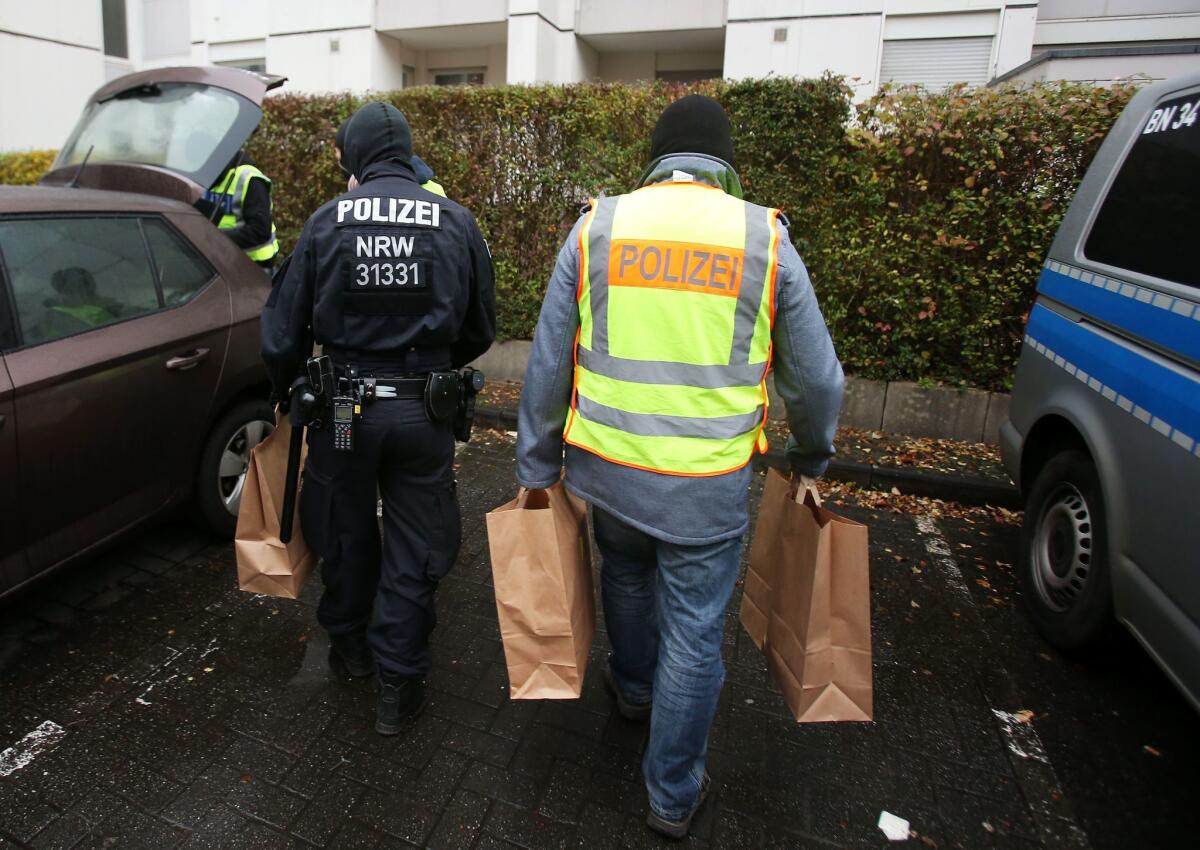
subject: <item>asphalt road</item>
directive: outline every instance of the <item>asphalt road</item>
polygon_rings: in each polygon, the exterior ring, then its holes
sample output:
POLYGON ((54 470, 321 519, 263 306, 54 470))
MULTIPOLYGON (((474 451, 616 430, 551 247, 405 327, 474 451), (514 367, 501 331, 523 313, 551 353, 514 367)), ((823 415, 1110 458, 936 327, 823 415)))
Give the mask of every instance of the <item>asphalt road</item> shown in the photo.
MULTIPOLYGON (((463 552, 442 588, 429 710, 409 734, 387 742, 371 733, 371 690, 333 679, 324 669, 327 644, 312 615, 320 584, 313 579, 298 602, 256 597, 236 591, 231 548, 169 521, 0 605, 0 849, 110 847, 660 847, 642 824, 646 805, 637 770, 644 731, 617 718, 598 680, 606 642, 600 630, 582 700, 562 704, 508 701, 481 516, 512 493, 512 446, 496 438, 461 453, 459 475, 466 525, 463 552)), ((1195 848, 1200 830, 1197 717, 1131 639, 1117 640, 1100 660, 1085 664, 1058 656, 1038 639, 1021 613, 1012 574, 1018 531, 979 514, 938 518, 920 506, 907 513, 834 506, 871 527, 875 708, 874 723, 797 725, 791 721, 758 653, 737 625, 735 597, 726 629, 727 682, 710 745, 710 767, 718 787, 688 846, 804 848, 888 846, 875 824, 882 809, 908 819, 915 833, 907 847, 1195 848)))

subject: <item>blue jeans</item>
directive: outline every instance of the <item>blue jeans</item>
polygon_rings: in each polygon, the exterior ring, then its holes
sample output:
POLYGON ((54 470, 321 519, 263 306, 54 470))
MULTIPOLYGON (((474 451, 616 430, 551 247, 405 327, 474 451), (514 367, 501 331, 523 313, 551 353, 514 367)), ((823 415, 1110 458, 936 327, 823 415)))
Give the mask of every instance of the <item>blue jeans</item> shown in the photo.
POLYGON ((742 537, 707 545, 683 546, 658 540, 600 509, 594 508, 594 532, 602 558, 601 583, 605 619, 613 652, 609 663, 616 683, 630 703, 652 703, 649 739, 642 764, 651 810, 668 820, 679 821, 696 805, 704 772, 708 738, 725 675, 721 652, 725 611, 739 571, 742 537))

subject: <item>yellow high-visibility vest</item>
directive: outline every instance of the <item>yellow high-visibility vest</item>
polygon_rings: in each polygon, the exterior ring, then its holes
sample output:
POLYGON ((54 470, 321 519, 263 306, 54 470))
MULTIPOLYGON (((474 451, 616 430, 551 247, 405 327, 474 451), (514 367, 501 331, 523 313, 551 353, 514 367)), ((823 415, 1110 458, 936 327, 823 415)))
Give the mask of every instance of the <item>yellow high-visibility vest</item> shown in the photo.
POLYGON ((563 440, 615 463, 677 476, 712 476, 740 469, 767 446, 763 433, 768 403, 765 381, 771 359, 779 211, 751 204, 700 182, 669 182, 648 185, 630 194, 594 200, 580 232, 580 265, 577 295, 580 323, 576 344, 575 386, 563 440))
POLYGON ((442 185, 431 179, 421 184, 421 188, 446 198, 446 193, 442 185))
MULTIPOLYGON (((242 209, 251 179, 259 178, 271 185, 270 179, 255 166, 244 164, 228 171, 222 181, 210 190, 209 196, 225 210, 218 224, 219 229, 231 229, 243 223, 242 209)), ((279 251, 275 225, 272 217, 270 238, 260 245, 247 248, 246 252, 250 259, 259 262, 272 259, 279 251)))

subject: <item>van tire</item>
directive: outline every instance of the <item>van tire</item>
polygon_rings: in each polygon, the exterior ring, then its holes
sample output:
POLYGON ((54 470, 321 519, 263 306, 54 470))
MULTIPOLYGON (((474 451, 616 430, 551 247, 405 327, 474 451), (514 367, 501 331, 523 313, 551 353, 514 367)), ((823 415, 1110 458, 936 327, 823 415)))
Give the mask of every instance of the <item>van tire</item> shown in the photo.
MULTIPOLYGON (((222 458, 233 440, 235 453, 246 444, 244 429, 249 428, 251 433, 261 433, 263 438, 274 428, 275 416, 272 405, 265 400, 248 399, 234 405, 216 423, 205 440, 194 486, 194 502, 203 526, 224 539, 232 539, 236 529, 237 517, 231 512, 222 496, 220 479, 222 458), (254 428, 254 423, 265 423, 266 427, 254 428)), ((248 461, 248 447, 245 452, 248 461)))
POLYGON ((1079 652, 1100 645, 1113 632, 1114 619, 1105 509, 1097 471, 1089 455, 1077 449, 1066 449, 1052 456, 1038 473, 1027 495, 1022 529, 1018 578, 1029 617, 1043 637, 1058 649, 1068 652, 1079 652))

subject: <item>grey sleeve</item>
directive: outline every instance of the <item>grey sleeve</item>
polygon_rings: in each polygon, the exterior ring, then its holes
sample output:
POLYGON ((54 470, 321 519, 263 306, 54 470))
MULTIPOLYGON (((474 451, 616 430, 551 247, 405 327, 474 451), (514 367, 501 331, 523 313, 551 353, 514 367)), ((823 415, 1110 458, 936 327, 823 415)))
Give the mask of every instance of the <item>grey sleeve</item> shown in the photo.
POLYGON ((779 262, 776 286, 776 317, 772 335, 775 387, 785 403, 790 431, 786 454, 794 472, 814 477, 821 476, 834 452, 833 442, 843 395, 843 373, 806 269, 791 241, 786 227, 780 222, 779 262))
POLYGON ((579 268, 578 241, 582 218, 575 225, 560 252, 549 283, 534 336, 519 407, 517 449, 517 480, 520 485, 531 488, 546 488, 559 481, 563 462, 563 436, 573 388, 574 370, 574 344, 580 321, 576 299, 579 268))

